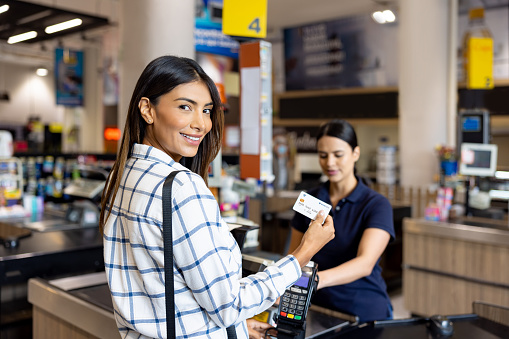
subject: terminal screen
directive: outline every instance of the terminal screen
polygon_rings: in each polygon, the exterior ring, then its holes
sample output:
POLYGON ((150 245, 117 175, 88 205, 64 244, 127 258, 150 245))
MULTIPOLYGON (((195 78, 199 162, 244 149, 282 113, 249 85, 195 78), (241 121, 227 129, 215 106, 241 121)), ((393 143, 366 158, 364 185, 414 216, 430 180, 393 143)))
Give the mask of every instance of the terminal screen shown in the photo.
POLYGON ((472 116, 470 117, 466 117, 462 119, 462 128, 464 132, 479 132, 481 127, 481 118, 478 116, 472 116))
POLYGON ((486 177, 495 175, 497 164, 497 159, 498 149, 497 145, 493 144, 465 143, 461 143, 461 162, 459 170, 460 174, 465 175, 482 176, 486 177))
POLYGON ((471 151, 473 154, 472 162, 466 164, 467 168, 490 168, 491 164, 491 151, 487 150, 475 150, 471 151))
POLYGON ((297 286, 304 288, 307 288, 309 283, 310 273, 310 272, 303 271, 302 274, 302 275, 299 279, 294 285, 297 286))

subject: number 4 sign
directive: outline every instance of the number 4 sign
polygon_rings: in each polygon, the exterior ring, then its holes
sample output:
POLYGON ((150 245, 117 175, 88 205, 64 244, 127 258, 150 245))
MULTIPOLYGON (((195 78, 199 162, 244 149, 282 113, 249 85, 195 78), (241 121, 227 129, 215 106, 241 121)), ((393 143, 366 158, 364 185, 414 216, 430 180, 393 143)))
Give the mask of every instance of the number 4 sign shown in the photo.
POLYGON ((267 0, 223 0, 223 7, 222 30, 223 34, 234 36, 261 38, 265 38, 267 29, 266 24, 267 20, 267 0))

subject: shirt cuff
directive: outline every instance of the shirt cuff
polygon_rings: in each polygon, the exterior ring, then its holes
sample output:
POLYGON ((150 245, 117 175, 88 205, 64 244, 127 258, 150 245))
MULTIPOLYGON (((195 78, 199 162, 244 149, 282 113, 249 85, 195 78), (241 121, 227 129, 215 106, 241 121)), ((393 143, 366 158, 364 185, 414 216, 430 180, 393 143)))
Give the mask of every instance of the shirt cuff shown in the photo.
POLYGON ((301 276, 302 273, 300 265, 297 259, 292 255, 288 255, 275 263, 276 267, 277 266, 281 272, 285 280, 286 288, 287 288, 297 281, 301 276))

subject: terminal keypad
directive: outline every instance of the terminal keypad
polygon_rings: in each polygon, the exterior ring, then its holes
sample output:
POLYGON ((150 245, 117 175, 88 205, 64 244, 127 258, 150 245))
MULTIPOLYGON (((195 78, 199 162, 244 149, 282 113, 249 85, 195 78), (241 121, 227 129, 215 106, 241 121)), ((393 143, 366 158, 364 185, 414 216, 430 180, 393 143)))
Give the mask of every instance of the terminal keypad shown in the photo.
POLYGON ((292 287, 284 293, 281 299, 281 308, 280 315, 289 319, 302 320, 306 304, 307 295, 308 291, 297 287, 292 287))

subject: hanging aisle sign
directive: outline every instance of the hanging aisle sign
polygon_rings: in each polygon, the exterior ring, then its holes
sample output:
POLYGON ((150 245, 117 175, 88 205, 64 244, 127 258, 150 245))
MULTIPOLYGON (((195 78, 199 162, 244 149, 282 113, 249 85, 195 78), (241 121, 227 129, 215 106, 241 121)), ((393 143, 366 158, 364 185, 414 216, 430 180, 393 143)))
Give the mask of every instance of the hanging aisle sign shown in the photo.
POLYGON ((267 29, 267 0, 251 0, 247 1, 231 0, 223 0, 223 13, 222 32, 227 35, 244 37, 265 38, 267 29))

